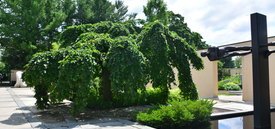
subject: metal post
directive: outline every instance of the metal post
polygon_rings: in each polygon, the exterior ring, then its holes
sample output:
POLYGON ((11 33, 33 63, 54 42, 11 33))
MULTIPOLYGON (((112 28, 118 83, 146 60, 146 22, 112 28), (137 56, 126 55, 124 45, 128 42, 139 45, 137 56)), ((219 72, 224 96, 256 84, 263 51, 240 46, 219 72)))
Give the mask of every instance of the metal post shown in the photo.
POLYGON ((252 48, 253 70, 253 92, 254 114, 254 129, 271 129, 270 108, 270 101, 269 82, 269 66, 267 53, 268 49, 268 46, 263 46, 268 44, 267 37, 267 29, 266 16, 258 13, 253 13, 255 14, 251 14, 251 26, 252 44, 252 48))

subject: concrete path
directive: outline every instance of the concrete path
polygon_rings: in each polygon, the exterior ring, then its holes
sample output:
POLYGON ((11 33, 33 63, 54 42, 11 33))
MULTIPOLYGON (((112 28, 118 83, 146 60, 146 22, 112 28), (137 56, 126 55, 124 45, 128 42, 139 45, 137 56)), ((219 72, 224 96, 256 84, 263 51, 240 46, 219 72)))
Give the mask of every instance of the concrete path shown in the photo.
POLYGON ((215 101, 216 103, 214 106, 214 108, 225 109, 231 111, 252 111, 253 109, 253 104, 251 103, 245 102, 242 100, 242 96, 240 95, 221 95, 217 97, 219 98, 218 99, 214 99, 214 103, 215 101))
POLYGON ((141 125, 137 123, 126 120, 120 119, 115 119, 107 118, 94 120, 84 121, 78 121, 67 119, 64 121, 46 121, 39 119, 39 115, 35 114, 39 111, 35 107, 35 98, 33 98, 34 92, 29 88, 20 88, 0 87, 0 129, 57 129, 153 129, 153 128, 141 125))
MULTIPOLYGON (((116 119, 108 118, 89 120, 81 121, 77 121, 74 119, 66 119, 58 121, 58 120, 41 119, 39 112, 36 108, 35 105, 34 91, 30 88, 18 88, 4 87, 0 87, 0 129, 61 129, 153 129, 153 128, 141 125, 140 124, 123 119, 116 119)), ((212 116, 217 115, 235 113, 245 111, 252 111, 254 106, 250 103, 243 102, 240 96, 220 96, 213 101, 217 104, 214 105, 216 112, 212 113, 212 116)))

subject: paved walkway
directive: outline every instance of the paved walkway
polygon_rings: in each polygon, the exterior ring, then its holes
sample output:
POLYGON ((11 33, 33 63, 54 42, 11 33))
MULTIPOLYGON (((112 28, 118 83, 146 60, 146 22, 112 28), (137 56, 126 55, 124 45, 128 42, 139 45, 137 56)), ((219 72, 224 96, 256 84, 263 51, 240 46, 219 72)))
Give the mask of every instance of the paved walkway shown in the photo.
MULTIPOLYGON (((0 129, 45 129, 84 129, 82 128, 89 129, 153 129, 153 128, 141 125, 140 124, 123 119, 116 119, 108 118, 92 120, 86 120, 78 121, 74 119, 55 120, 55 119, 50 120, 48 119, 41 119, 41 113, 35 107, 35 102, 34 93, 31 88, 18 88, 4 87, 0 87, 0 129)), ((246 103, 242 101, 241 96, 219 96, 219 98, 215 99, 214 112, 212 115, 218 115, 234 113, 246 111, 252 111, 254 106, 250 103, 246 103)), ((46 112, 44 115, 48 115, 46 112)))
POLYGON ((242 96, 240 95, 221 95, 216 99, 214 99, 214 101, 216 104, 215 103, 214 108, 222 109, 230 111, 252 111, 253 109, 253 104, 251 103, 249 103, 242 101, 242 96))
POLYGON ((137 123, 126 120, 120 119, 115 119, 107 118, 94 120, 84 121, 78 121, 67 119, 64 121, 56 121, 54 120, 45 122, 45 121, 38 118, 37 111, 35 107, 35 98, 33 98, 34 92, 29 88, 19 88, 1 87, 0 90, 0 129, 42 129, 69 129, 67 128, 74 129, 130 129, 153 129, 153 128, 137 124, 137 123))

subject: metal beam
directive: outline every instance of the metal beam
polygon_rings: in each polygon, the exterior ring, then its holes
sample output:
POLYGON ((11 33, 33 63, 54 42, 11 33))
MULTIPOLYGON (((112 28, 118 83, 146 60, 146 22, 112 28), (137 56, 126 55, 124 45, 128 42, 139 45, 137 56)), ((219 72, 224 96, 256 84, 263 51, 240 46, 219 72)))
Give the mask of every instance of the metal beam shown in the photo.
POLYGON ((267 43, 268 45, 267 34, 267 29, 266 16, 258 13, 253 13, 255 14, 251 14, 251 26, 252 46, 252 50, 253 72, 253 93, 254 115, 254 129, 271 129, 270 108, 270 101, 269 82, 269 64, 268 57, 266 53, 268 52, 268 48, 267 43))

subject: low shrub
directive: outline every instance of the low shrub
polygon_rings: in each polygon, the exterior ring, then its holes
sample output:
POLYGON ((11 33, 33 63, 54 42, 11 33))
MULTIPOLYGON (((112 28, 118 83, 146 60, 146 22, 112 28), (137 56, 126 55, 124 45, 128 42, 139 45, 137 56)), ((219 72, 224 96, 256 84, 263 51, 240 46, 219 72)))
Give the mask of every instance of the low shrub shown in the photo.
POLYGON ((236 91, 241 90, 240 86, 232 82, 227 82, 229 83, 224 84, 222 88, 225 90, 232 90, 236 91))
MULTIPOLYGON (((166 100, 161 93, 163 92, 161 90, 157 88, 153 89, 154 88, 148 88, 144 91, 145 90, 139 90, 137 95, 136 97, 128 98, 130 97, 126 94, 115 95, 112 102, 107 102, 102 99, 99 95, 99 93, 98 89, 94 88, 92 88, 88 99, 88 108, 93 109, 105 109, 114 108, 131 106, 144 105, 164 104, 166 104, 166 100)), ((179 96, 179 95, 178 91, 177 93, 171 93, 169 97, 171 99, 177 97, 175 96, 179 96)))
POLYGON ((235 76, 230 77, 218 82, 218 89, 221 90, 241 90, 241 87, 239 85, 241 84, 241 80, 239 75, 235 76))
POLYGON ((213 103, 212 101, 204 100, 191 101, 191 100, 186 101, 178 100, 172 100, 174 101, 170 101, 168 105, 162 105, 152 109, 146 112, 142 112, 138 114, 136 118, 138 122, 150 126, 160 129, 164 129, 181 128, 183 129, 188 128, 197 128, 208 127, 209 125, 210 116, 212 112, 213 103))

